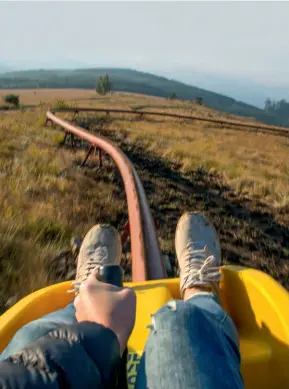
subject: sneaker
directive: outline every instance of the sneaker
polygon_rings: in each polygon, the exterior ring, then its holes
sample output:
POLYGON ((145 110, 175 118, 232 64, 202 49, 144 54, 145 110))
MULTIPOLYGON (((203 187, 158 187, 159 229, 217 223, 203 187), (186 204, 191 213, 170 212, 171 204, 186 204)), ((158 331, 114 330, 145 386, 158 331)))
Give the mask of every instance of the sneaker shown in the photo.
POLYGON ((83 240, 79 253, 76 276, 74 283, 73 281, 74 291, 77 293, 82 282, 84 282, 93 271, 97 270, 100 266, 107 265, 119 265, 121 260, 121 253, 122 249, 120 236, 117 230, 112 226, 105 224, 99 224, 92 227, 88 232, 83 240))
POLYGON ((195 213, 186 213, 179 219, 175 236, 175 247, 180 270, 180 288, 182 297, 187 288, 199 286, 212 289, 218 295, 219 283, 221 276, 219 272, 219 268, 221 261, 221 252, 219 239, 216 230, 207 217, 197 212, 195 213))

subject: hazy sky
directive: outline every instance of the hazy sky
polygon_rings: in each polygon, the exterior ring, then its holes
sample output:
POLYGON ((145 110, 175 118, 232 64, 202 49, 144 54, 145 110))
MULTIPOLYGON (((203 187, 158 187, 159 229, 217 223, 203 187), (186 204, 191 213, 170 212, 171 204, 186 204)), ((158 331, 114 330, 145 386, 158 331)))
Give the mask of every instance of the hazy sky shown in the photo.
POLYGON ((289 3, 283 2, 96 2, 0 2, 0 63, 7 62, 27 67, 85 66, 90 65, 99 66, 104 65, 136 68, 170 75, 182 69, 187 72, 199 71, 244 77, 269 84, 289 86, 289 3))

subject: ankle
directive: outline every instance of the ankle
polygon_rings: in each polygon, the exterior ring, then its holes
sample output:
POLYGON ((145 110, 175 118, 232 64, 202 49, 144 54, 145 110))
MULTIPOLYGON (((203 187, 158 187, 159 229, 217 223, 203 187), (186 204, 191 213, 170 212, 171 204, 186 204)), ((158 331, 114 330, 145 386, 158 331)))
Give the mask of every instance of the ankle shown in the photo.
POLYGON ((194 287, 188 288, 184 290, 183 295, 183 300, 187 300, 188 299, 194 295, 199 293, 202 292, 207 292, 214 293, 214 291, 212 287, 208 286, 209 287, 203 286, 196 286, 194 287))

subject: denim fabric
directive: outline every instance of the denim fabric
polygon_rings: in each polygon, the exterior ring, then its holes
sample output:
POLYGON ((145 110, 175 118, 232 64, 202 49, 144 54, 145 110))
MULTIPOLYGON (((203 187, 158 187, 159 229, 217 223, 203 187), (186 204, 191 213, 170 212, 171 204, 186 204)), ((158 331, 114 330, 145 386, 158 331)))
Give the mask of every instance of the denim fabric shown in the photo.
POLYGON ((151 329, 139 367, 136 383, 136 389, 240 389, 244 387, 240 371, 240 357, 237 331, 231 319, 221 307, 218 298, 209 293, 204 292, 195 295, 186 301, 171 301, 160 309, 152 318, 151 329))
MULTIPOLYGON (((205 292, 195 295, 186 301, 171 301, 164 306, 152 317, 151 330, 139 367, 135 389, 239 389, 244 388, 240 371, 240 357, 237 331, 231 319, 221 307, 218 298, 210 293, 205 292)), ((73 303, 62 310, 51 313, 22 327, 15 335, 0 357, 3 360, 63 324, 72 324, 76 322, 73 303)))
POLYGON ((27 324, 18 330, 6 348, 0 356, 0 360, 3 360, 7 358, 11 355, 27 346, 35 341, 41 337, 46 335, 50 332, 58 328, 63 324, 72 324, 76 323, 74 303, 70 303, 63 309, 53 312, 42 317, 27 324))

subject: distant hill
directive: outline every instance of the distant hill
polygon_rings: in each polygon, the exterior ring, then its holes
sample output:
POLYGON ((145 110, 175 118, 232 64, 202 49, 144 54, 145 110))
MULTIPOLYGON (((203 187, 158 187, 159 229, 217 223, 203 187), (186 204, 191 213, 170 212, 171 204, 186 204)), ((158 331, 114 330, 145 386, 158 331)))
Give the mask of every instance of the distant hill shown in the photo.
POLYGON ((5 65, 0 63, 0 74, 3 73, 10 71, 11 69, 5 65))
POLYGON ((202 89, 169 79, 151 74, 128 69, 108 68, 97 68, 95 69, 57 70, 46 70, 42 69, 38 70, 17 71, 0 74, 0 89, 64 88, 77 88, 94 89, 96 84, 96 79, 105 73, 109 74, 112 85, 112 90, 146 94, 154 96, 167 97, 174 92, 178 98, 189 100, 193 100, 197 98, 202 98, 205 105, 218 110, 237 115, 249 117, 270 124, 287 125, 276 117, 268 114, 263 110, 223 95, 202 89))

